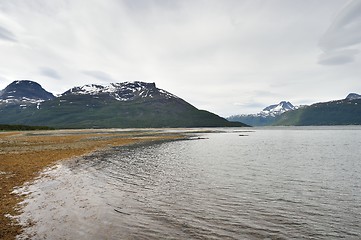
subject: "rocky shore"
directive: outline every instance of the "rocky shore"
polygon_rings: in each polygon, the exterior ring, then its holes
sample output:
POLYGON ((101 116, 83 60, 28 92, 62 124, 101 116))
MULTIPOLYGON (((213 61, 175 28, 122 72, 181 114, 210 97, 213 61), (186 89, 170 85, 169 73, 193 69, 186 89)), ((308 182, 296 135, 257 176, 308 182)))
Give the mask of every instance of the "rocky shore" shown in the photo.
POLYGON ((13 217, 17 215, 21 212, 21 208, 18 207, 18 203, 22 201, 25 196, 19 196, 12 192, 18 187, 35 179, 42 170, 53 165, 60 160, 68 159, 111 147, 138 143, 143 142, 168 140, 184 138, 177 133, 167 133, 163 131, 151 130, 56 130, 52 131, 9 132, 0 132, 0 235, 0 239, 14 239, 22 230, 13 217))

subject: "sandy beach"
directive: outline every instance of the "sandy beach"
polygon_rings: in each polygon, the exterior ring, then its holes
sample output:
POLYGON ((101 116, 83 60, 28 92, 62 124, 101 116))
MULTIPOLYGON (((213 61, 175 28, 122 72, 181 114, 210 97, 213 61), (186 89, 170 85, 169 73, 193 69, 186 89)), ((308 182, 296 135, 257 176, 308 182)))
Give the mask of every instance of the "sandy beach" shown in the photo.
POLYGON ((0 233, 0 239, 13 239, 22 232, 20 225, 10 216, 15 216, 21 213, 21 208, 18 207, 18 203, 22 201, 25 196, 20 196, 12 192, 17 188, 28 182, 33 181, 39 174, 44 169, 53 165, 58 161, 68 159, 79 156, 89 154, 95 151, 115 146, 119 146, 145 142, 180 139, 184 137, 176 133, 158 131, 154 130, 66 130, 44 131, 14 132, 4 132, 0 133, 0 233))

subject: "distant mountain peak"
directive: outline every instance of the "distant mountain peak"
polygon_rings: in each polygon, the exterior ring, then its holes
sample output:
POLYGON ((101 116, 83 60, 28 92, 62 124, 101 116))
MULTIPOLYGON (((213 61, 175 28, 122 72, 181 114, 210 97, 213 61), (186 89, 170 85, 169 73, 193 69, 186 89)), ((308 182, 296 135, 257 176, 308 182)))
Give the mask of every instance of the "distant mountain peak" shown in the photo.
POLYGON ((361 95, 360 95, 356 93, 351 93, 347 95, 346 99, 349 100, 361 99, 361 95))
POLYGON ((278 104, 271 105, 263 109, 260 113, 261 116, 275 116, 280 115, 285 112, 296 109, 294 105, 287 101, 282 101, 278 104))
POLYGON ((150 83, 138 81, 130 82, 114 83, 99 85, 101 84, 89 84, 77 87, 72 88, 61 95, 61 96, 74 95, 78 95, 103 96, 107 96, 119 101, 129 101, 141 98, 151 98, 162 97, 167 99, 174 98, 178 98, 178 97, 168 92, 163 90, 156 87, 155 83, 150 83))
POLYGON ((53 99, 55 98, 53 94, 43 89, 41 85, 33 81, 29 80, 16 80, 10 84, 4 89, 0 93, 0 101, 7 103, 28 102, 33 103, 53 99))
POLYGON ((270 125, 275 121, 278 116, 286 112, 294 110, 298 108, 288 101, 281 101, 280 103, 271 105, 265 108, 260 112, 255 114, 248 114, 234 115, 227 118, 230 121, 235 121, 242 122, 249 125, 254 126, 263 126, 270 125))

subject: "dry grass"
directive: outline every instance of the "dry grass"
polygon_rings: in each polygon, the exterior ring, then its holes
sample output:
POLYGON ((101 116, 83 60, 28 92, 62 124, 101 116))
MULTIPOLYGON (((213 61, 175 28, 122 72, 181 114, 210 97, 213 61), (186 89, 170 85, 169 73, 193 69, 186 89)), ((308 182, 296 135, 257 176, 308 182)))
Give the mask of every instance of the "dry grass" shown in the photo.
POLYGON ((60 130, 58 131, 36 132, 12 132, 0 133, 0 239, 15 239, 15 236, 21 233, 21 228, 15 221, 5 215, 9 215, 15 216, 20 213, 21 209, 17 209, 17 204, 22 200, 20 196, 11 193, 15 187, 20 186, 27 182, 32 181, 43 169, 52 165, 57 161, 87 154, 97 150, 113 146, 118 146, 132 144, 140 142, 180 138, 180 135, 166 135, 155 132, 124 132, 84 130, 70 130, 68 131, 60 130))

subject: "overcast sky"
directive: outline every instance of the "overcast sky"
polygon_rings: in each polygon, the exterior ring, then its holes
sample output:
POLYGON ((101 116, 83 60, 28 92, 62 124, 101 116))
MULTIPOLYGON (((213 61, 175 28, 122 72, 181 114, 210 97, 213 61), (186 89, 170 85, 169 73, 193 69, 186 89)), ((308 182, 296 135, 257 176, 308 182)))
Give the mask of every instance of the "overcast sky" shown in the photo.
POLYGON ((200 109, 205 109, 225 117, 233 114, 258 112, 267 106, 285 100, 297 105, 345 98, 349 92, 361 92, 361 1, 329 0, 177 0, 36 0, 0 0, 0 90, 15 80, 26 79, 37 81, 48 91, 59 94, 74 86, 93 83, 104 84, 112 82, 137 81, 155 82, 158 86, 184 99, 200 109))

